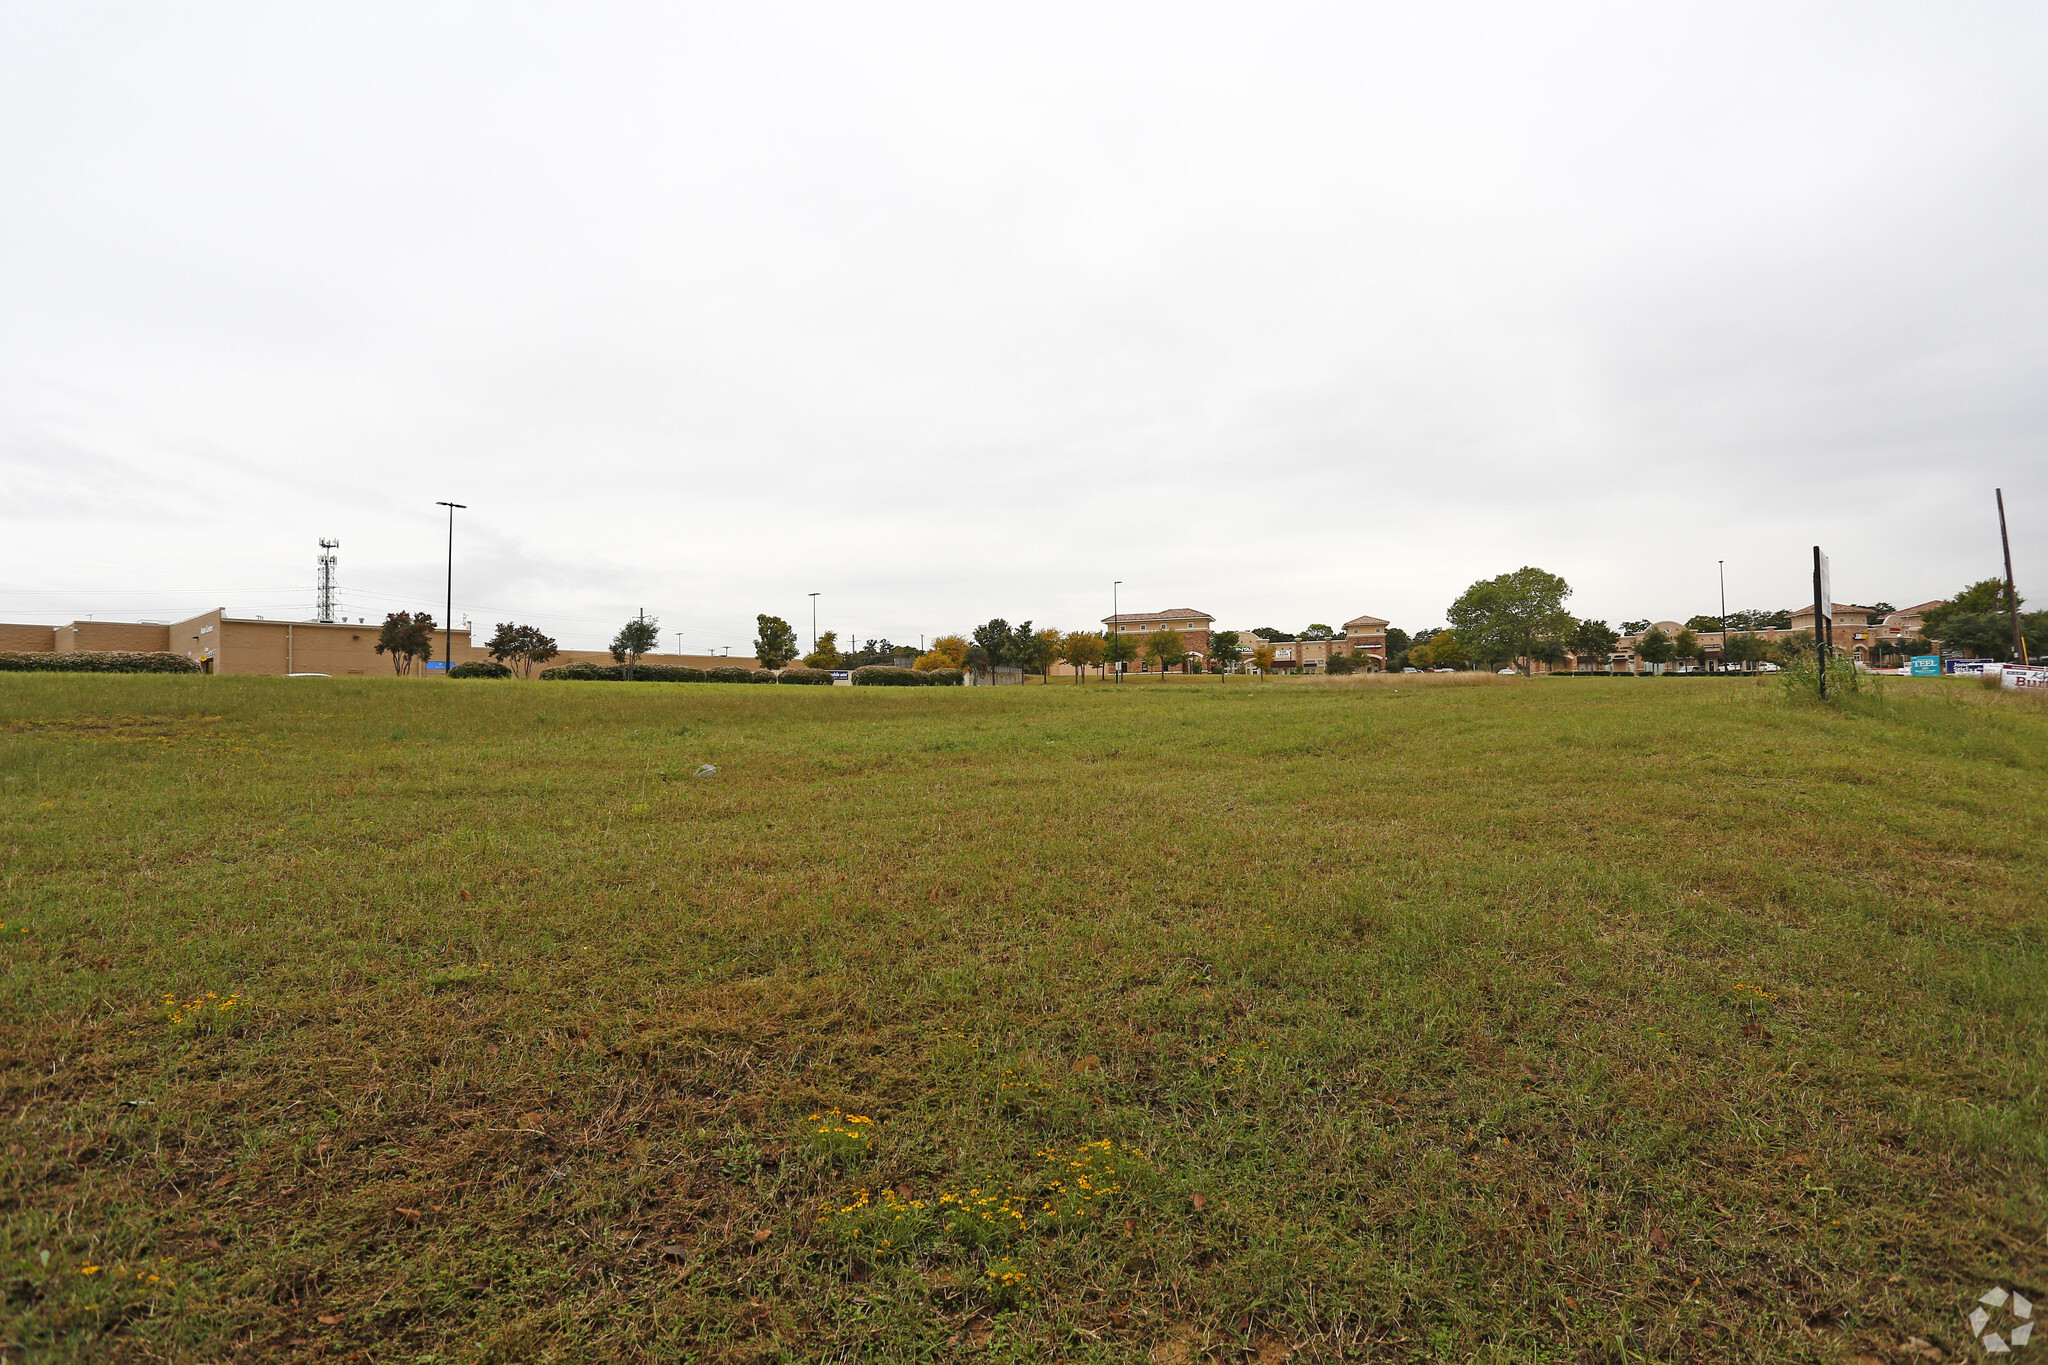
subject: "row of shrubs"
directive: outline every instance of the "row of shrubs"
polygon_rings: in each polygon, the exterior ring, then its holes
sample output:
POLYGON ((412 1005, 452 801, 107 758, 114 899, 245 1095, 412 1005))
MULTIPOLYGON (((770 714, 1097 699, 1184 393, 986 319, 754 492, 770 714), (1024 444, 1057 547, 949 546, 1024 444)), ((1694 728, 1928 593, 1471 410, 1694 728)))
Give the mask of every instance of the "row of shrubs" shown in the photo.
MULTIPOLYGON (((778 671, 729 666, 700 669, 696 667, 640 664, 632 667, 629 680, 627 666, 577 662, 543 670, 538 676, 545 681, 644 681, 750 683, 792 685, 832 685, 831 671, 794 666, 778 671)), ((871 666, 852 671, 851 683, 857 686, 892 686, 961 685, 965 675, 956 668, 924 671, 884 666, 871 666)), ((495 661, 458 664, 448 675, 453 678, 510 678, 513 671, 495 661)))
POLYGON ((0 671, 178 674, 201 672, 200 664, 182 655, 168 652, 93 651, 69 652, 47 651, 0 651, 0 671))

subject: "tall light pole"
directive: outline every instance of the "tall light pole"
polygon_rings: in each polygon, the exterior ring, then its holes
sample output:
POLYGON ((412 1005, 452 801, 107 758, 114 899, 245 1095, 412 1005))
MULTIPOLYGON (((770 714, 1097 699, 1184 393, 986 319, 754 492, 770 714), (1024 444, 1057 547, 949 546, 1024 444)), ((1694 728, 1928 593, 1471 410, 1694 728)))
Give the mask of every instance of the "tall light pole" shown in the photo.
POLYGON ((443 672, 447 673, 452 666, 451 652, 452 648, 452 560, 453 510, 466 509, 466 505, 447 501, 437 501, 436 505, 449 508, 448 517, 447 594, 444 621, 444 649, 443 672))
POLYGON ((2004 559, 2006 595, 2013 639, 2013 654, 2025 666, 2030 662, 2017 610, 2017 598, 2014 584, 2002 489, 1995 490, 1999 518, 2002 550, 2004 559))
POLYGON ((1725 586, 1725 560, 1717 560, 1720 584, 1720 633, 1721 637, 1720 662, 1720 671, 1726 671, 1726 651, 1729 637, 1726 607, 1725 586))
POLYGON ((808 594, 811 599, 813 618, 813 630, 812 634, 813 652, 817 650, 818 639, 817 628, 817 607, 816 598, 821 594, 815 591, 808 594))
POLYGON ((1115 683, 1120 684, 1122 680, 1123 670, 1120 652, 1120 611, 1118 591, 1122 580, 1115 580, 1112 585, 1113 599, 1112 626, 1113 633, 1117 638, 1117 647, 1112 652, 1119 656, 1113 661, 1115 683))

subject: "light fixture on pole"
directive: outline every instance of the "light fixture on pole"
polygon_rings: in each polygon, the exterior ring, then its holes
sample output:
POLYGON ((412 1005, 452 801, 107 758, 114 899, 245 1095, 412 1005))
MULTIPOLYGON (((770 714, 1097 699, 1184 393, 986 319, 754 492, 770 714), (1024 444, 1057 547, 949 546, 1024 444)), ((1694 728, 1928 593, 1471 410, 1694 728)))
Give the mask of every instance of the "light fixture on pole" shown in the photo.
POLYGON ((1720 656, 1720 671, 1726 671, 1727 659, 1726 653, 1729 639, 1725 590, 1725 560, 1717 560, 1720 585, 1720 633, 1721 637, 1720 656))
POLYGON ((1121 684, 1123 675, 1123 662, 1120 649, 1120 630, 1121 622, 1118 589, 1122 580, 1115 580, 1112 586, 1113 597, 1112 630, 1115 637, 1115 648, 1111 651, 1117 656, 1113 661, 1115 683, 1121 684))
POLYGON ((436 505, 448 507, 448 550, 446 587, 447 593, 444 621, 444 647, 443 670, 445 674, 452 666, 451 652, 452 648, 452 558, 453 510, 466 509, 466 505, 447 501, 437 501, 436 505))

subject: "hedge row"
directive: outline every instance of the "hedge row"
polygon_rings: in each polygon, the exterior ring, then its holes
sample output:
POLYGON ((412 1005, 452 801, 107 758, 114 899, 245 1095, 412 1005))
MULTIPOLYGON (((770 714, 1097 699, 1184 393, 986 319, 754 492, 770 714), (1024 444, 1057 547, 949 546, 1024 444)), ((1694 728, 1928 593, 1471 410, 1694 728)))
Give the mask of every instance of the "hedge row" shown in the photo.
POLYGON ((497 679, 513 677, 512 670, 504 664, 494 661, 469 661, 457 665, 447 673, 450 678, 464 679, 471 678, 497 679))
MULTIPOLYGON (((830 671, 791 666, 778 673, 765 669, 750 670, 736 665, 720 666, 705 670, 689 667, 640 664, 633 669, 633 681, 749 683, 795 685, 830 685, 833 679, 830 671)), ((854 670, 850 681, 857 686, 895 686, 960 685, 965 677, 960 669, 939 669, 926 672, 887 666, 871 666, 854 670)), ((543 680, 592 681, 626 681, 625 666, 572 663, 543 670, 538 676, 543 680)), ((510 671, 467 671, 503 668, 495 664, 463 664, 451 672, 452 677, 510 677, 510 671)))
POLYGON ((183 655, 166 652, 94 651, 69 652, 44 651, 0 651, 0 671, 12 671, 176 674, 202 672, 199 664, 183 655))
POLYGON ((960 685, 964 679, 963 671, 955 669, 940 669, 923 671, 907 668, 876 665, 853 670, 851 681, 854 686, 937 686, 960 685))

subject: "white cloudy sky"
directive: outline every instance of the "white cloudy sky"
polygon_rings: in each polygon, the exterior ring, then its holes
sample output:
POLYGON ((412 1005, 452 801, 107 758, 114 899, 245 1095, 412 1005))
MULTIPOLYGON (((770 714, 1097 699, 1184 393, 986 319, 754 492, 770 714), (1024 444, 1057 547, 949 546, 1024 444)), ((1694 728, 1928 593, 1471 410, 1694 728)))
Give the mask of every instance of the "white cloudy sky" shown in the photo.
POLYGON ((1715 609, 1715 560, 1726 559, 1731 607, 1796 604, 1811 543, 1830 548, 1840 598, 1915 603, 1997 570, 1993 486, 2007 489, 2021 589, 2047 599, 2048 7, 2028 3, 1176 4, 108 4, 0 2, 0 620, 309 612, 317 538, 338 537, 348 613, 441 606, 444 526, 435 499, 457 499, 456 615, 534 621, 585 647, 643 606, 693 648, 746 645, 759 610, 852 633, 914 639, 997 615, 1073 627, 1105 615, 1116 578, 1127 610, 1195 605, 1234 625, 1330 623, 1367 611, 1421 628, 1471 580, 1534 562, 1570 579, 1582 615, 1678 617, 1715 609))

